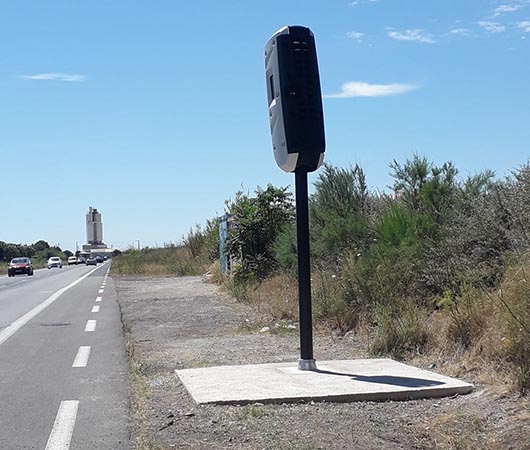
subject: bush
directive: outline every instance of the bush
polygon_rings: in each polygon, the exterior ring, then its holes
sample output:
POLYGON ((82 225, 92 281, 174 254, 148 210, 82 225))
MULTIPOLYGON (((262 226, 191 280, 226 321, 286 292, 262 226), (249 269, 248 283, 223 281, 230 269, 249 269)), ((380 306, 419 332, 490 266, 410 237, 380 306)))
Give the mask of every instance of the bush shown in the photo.
POLYGON ((280 270, 284 271, 290 274, 296 274, 297 270, 297 254, 296 231, 295 223, 290 223, 285 225, 275 239, 273 246, 273 253, 280 270))
POLYGON ((326 164, 315 183, 315 191, 310 200, 310 218, 314 252, 317 257, 329 263, 337 264, 342 254, 349 249, 356 248, 364 248, 368 238, 369 230, 367 226, 368 198, 368 192, 364 173, 358 165, 352 168, 346 169, 336 168, 326 164))
POLYGON ((252 198, 239 192, 234 200, 227 203, 228 212, 233 216, 235 227, 230 230, 226 248, 227 254, 240 261, 234 281, 240 280, 246 282, 251 279, 262 280, 272 273, 276 265, 274 257, 274 243, 278 235, 288 223, 294 220, 292 194, 288 192, 287 188, 277 188, 269 184, 265 190, 258 187, 255 192, 256 196, 252 198))

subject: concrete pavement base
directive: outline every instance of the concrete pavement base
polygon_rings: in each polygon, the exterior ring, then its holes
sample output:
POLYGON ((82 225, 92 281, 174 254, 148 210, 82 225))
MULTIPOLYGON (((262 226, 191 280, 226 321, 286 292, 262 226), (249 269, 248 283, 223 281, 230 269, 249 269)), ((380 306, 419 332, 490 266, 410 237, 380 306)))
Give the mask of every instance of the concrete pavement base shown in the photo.
POLYGON ((420 369, 389 359, 365 359, 361 360, 317 361, 317 371, 302 371, 297 368, 297 362, 200 368, 175 370, 176 374, 197 404, 223 404, 278 403, 309 401, 322 401, 337 402, 403 400, 450 396, 458 394, 467 394, 473 390, 473 385, 463 381, 420 369))

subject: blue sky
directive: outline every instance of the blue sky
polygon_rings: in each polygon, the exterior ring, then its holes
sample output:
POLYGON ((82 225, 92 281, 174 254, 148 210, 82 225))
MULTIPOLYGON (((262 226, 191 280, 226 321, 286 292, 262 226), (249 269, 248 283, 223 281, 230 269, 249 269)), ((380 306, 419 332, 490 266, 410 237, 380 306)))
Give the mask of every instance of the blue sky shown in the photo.
POLYGON ((489 167, 502 177, 528 160, 530 143, 530 0, 325 0, 251 2, 247 1, 98 1, 84 2, 38 0, 0 3, 0 146, 2 175, 0 241, 31 243, 41 238, 69 249, 85 239, 84 215, 90 205, 103 213, 105 242, 123 248, 138 240, 145 246, 178 241, 190 226, 222 213, 225 200, 241 189, 253 191, 258 184, 293 185, 293 175, 281 172, 274 163, 268 126, 263 55, 264 42, 281 26, 299 24, 311 27, 316 37, 323 93, 327 143, 326 160, 337 166, 362 165, 371 189, 384 190, 391 182, 388 165, 394 158, 402 162, 416 151, 437 163, 453 160, 463 177, 489 167))

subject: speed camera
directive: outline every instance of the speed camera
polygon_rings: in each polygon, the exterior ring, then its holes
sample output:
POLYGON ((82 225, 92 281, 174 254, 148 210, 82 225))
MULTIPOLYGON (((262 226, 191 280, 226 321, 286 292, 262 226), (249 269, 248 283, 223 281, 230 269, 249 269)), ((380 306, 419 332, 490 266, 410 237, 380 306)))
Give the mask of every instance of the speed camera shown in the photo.
POLYGON ((285 26, 277 31, 268 41, 265 47, 265 60, 269 118, 274 157, 279 167, 286 172, 295 172, 300 169, 309 172, 315 171, 323 163, 325 147, 325 138, 322 99, 316 49, 314 36, 310 29, 302 26, 285 26))

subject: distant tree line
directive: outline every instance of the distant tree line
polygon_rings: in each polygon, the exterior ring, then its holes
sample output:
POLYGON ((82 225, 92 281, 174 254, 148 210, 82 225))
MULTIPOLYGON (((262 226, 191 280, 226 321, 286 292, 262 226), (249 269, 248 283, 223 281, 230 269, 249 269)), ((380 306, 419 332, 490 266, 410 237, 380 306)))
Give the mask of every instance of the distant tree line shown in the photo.
POLYGON ((16 257, 27 257, 34 258, 38 260, 46 260, 53 256, 58 256, 65 259, 73 254, 68 250, 63 250, 57 246, 50 246, 45 240, 40 240, 32 244, 23 244, 7 243, 3 241, 0 241, 0 261, 7 263, 12 259, 16 257))

